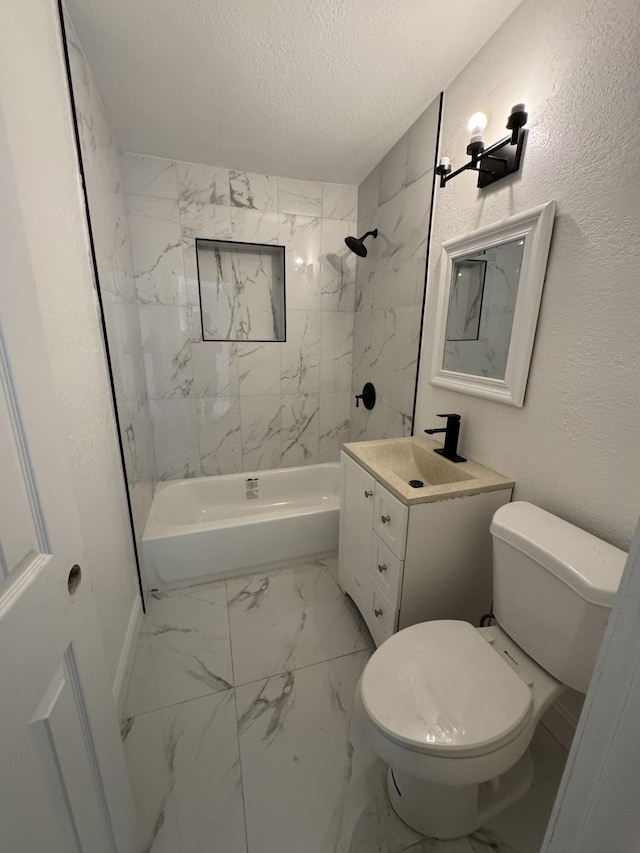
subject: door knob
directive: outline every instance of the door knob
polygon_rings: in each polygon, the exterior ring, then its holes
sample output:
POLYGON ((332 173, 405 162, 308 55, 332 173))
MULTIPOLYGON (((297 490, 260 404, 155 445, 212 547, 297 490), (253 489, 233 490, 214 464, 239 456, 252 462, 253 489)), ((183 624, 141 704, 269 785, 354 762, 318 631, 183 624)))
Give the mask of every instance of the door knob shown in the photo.
POLYGON ((81 582, 81 569, 78 564, 74 564, 71 569, 68 576, 67 583, 68 591, 70 595, 74 595, 81 582))

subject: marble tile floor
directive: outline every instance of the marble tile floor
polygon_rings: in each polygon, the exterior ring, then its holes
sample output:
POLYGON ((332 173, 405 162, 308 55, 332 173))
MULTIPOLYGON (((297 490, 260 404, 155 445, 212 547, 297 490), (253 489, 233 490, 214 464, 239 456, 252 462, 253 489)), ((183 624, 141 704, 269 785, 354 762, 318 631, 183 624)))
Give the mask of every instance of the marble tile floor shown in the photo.
POLYGON ((373 647, 367 629, 336 583, 337 558, 153 595, 140 635, 123 724, 124 748, 139 819, 141 850, 150 853, 491 853, 538 853, 566 755, 548 731, 540 726, 532 745, 536 767, 535 783, 529 795, 517 806, 468 839, 444 842, 423 839, 400 821, 392 811, 385 792, 385 767, 371 754, 350 721, 354 688, 373 647))

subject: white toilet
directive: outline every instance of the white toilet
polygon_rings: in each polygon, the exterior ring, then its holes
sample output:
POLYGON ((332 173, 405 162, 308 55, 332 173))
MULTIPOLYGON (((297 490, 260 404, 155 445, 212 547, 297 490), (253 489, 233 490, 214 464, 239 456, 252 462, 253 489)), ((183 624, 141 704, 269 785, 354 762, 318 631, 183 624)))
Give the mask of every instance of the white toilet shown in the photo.
POLYGON ((387 786, 393 808, 408 825, 427 836, 448 839, 469 834, 522 797, 532 784, 533 764, 528 747, 541 716, 567 687, 586 692, 627 554, 530 503, 516 501, 497 510, 490 526, 493 542, 494 612, 498 625, 477 629, 462 621, 434 621, 413 625, 393 635, 378 648, 364 669, 355 694, 356 715, 374 752, 389 765, 387 786))

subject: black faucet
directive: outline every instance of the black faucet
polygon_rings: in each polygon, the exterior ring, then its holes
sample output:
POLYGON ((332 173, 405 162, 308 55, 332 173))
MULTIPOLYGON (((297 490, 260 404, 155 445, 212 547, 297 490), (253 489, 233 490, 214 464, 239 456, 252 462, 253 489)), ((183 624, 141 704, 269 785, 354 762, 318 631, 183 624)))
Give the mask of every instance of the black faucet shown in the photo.
POLYGON ((440 454, 447 459, 455 463, 468 461, 464 457, 457 455, 457 448, 461 418, 460 414, 438 414, 437 417, 447 417, 447 427, 428 429, 423 430, 426 434, 445 433, 444 448, 437 448, 433 451, 440 454))

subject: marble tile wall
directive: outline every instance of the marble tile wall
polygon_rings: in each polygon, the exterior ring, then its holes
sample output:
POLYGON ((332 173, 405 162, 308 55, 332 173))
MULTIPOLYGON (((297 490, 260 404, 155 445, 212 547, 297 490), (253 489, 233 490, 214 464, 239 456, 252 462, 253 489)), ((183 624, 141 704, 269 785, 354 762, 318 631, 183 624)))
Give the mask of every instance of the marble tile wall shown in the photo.
POLYGON ((65 14, 68 47, 92 230, 98 273, 98 282, 102 303, 115 393, 118 425, 124 450, 126 475, 139 554, 140 544, 156 485, 156 470, 151 415, 148 397, 138 305, 125 203, 119 146, 112 130, 94 80, 69 16, 65 14))
POLYGON ((159 478, 166 479, 230 473, 338 460, 340 444, 348 438, 352 360, 356 259, 345 247, 343 238, 357 229, 357 187, 299 181, 127 153, 122 158, 137 296, 159 478), (202 342, 195 253, 195 237, 285 245, 286 253, 287 340, 283 343, 202 342))
POLYGON ((355 406, 355 397, 351 401, 350 424, 350 440, 365 440, 408 435, 412 433, 412 419, 425 274, 427 242, 433 185, 433 168, 437 143, 439 98, 432 103, 361 184, 358 189, 358 235, 377 227, 379 237, 367 239, 368 257, 357 259, 352 387, 353 394, 360 393, 365 382, 373 381, 377 394, 376 406, 371 411, 355 406))

